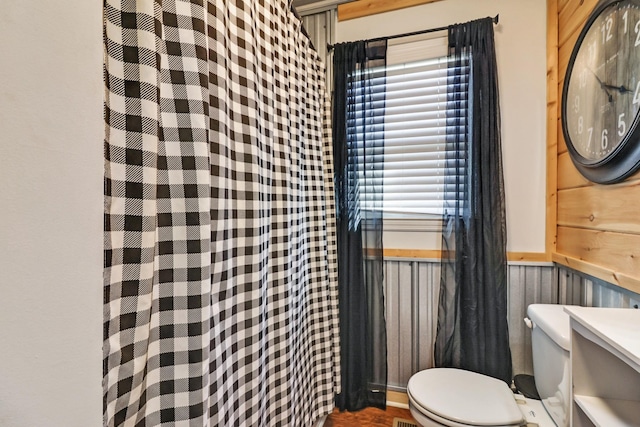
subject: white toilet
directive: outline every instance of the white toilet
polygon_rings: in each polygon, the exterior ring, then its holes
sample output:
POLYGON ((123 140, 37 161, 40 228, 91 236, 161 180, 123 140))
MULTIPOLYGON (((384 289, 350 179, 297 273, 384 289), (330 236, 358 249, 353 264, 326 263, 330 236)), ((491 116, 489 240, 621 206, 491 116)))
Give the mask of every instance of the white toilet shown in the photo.
POLYGON ((543 427, 565 427, 569 425, 569 372, 570 326, 569 318, 561 305, 533 304, 528 307, 526 323, 532 329, 532 342, 534 375, 537 389, 542 401, 527 398, 513 393, 506 383, 491 377, 459 369, 445 368, 436 368, 420 371, 410 378, 407 389, 411 414, 419 424, 425 427, 447 426, 454 427, 487 426, 505 427, 531 425, 543 427))

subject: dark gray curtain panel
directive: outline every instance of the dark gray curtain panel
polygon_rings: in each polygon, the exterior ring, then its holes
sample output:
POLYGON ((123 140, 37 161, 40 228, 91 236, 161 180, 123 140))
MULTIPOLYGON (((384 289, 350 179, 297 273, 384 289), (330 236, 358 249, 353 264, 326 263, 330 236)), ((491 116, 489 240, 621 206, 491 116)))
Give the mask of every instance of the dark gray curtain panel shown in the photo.
POLYGON ((440 297, 435 352, 435 365, 442 367, 457 367, 485 374, 510 383, 512 371, 507 322, 507 292, 506 229, 498 88, 493 25, 491 17, 450 27, 448 32, 450 52, 449 99, 447 141, 447 184, 444 196, 443 230, 440 297), (469 81, 466 77, 465 67, 470 67, 469 81), (460 114, 461 108, 467 111, 466 115, 460 114))
POLYGON ((384 84, 386 57, 386 42, 358 42, 337 44, 334 53, 333 135, 337 226, 338 273, 341 353, 341 378, 342 392, 336 397, 336 406, 341 409, 356 410, 369 406, 384 408, 386 404, 387 365, 386 356, 386 330, 384 314, 382 230, 382 177, 381 162, 375 162, 376 157, 384 155, 384 84))
POLYGON ((337 279, 332 151, 325 95, 324 67, 285 0, 270 2, 231 0, 167 0, 161 1, 105 0, 105 260, 104 283, 104 426, 310 426, 333 409, 335 394, 340 391, 337 279))

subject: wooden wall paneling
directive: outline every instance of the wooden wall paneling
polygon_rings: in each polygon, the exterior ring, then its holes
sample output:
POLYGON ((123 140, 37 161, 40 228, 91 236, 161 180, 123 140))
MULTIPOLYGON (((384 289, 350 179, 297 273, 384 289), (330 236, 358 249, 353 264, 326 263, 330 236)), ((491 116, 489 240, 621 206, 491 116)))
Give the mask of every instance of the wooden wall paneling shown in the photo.
MULTIPOLYGON (((558 112, 557 131, 557 150, 558 156, 568 151, 564 137, 562 129, 562 125, 561 121, 562 117, 560 112, 558 112)), ((561 91, 562 93, 561 85, 558 91, 559 100, 561 100, 561 91)), ((560 104, 561 101, 559 101, 559 106, 560 104)))
POLYGON ((524 252, 507 252, 507 262, 549 262, 550 258, 547 253, 524 252))
POLYGON ((557 188, 557 136, 559 103, 558 88, 558 0, 547 0, 547 117, 547 140, 546 163, 547 170, 546 195, 545 258, 545 260, 550 260, 551 253, 555 250, 556 234, 557 188))
POLYGON ((558 232, 557 253, 553 255, 553 260, 562 264, 612 283, 637 292, 640 288, 640 278, 638 274, 640 270, 640 235, 634 234, 628 234, 609 231, 602 231, 558 226, 558 232))
POLYGON ((442 0, 357 0, 342 4, 338 6, 338 20, 341 21, 377 14, 433 2, 442 0))
MULTIPOLYGON (((555 115, 557 124, 552 128, 556 131, 556 136, 554 141, 556 145, 556 150, 557 154, 567 151, 566 145, 564 138, 561 124, 562 116, 562 92, 568 59, 568 56, 565 63, 562 62, 561 54, 560 50, 563 48, 556 43, 556 49, 555 51, 557 64, 556 75, 556 87, 557 99, 555 115)), ((571 50, 569 50, 569 55, 570 57, 571 50)))
POLYGON ((627 181, 620 184, 609 186, 596 185, 587 187, 558 191, 558 225, 565 226, 598 230, 640 234, 640 223, 638 219, 640 208, 640 181, 627 181))
MULTIPOLYGON (((389 259, 405 259, 428 260, 439 260, 441 257, 441 250, 424 250, 384 248, 384 258, 389 259)), ((546 253, 538 252, 507 252, 507 260, 510 262, 549 262, 550 258, 546 253)))
POLYGON ((562 114, 561 110, 562 94, 562 89, 563 81, 560 81, 560 73, 557 78, 559 78, 557 91, 558 95, 558 101, 557 106, 558 106, 556 114, 557 118, 556 135, 557 155, 567 151, 566 142, 565 143, 562 127, 562 114))
POLYGON ((565 76, 568 64, 573 48, 583 26, 580 26, 575 32, 570 35, 568 40, 564 41, 562 44, 558 43, 558 53, 557 51, 558 59, 558 76, 559 90, 561 91, 565 76))
POLYGON ((568 152, 566 150, 558 155, 558 190, 587 186, 592 186, 593 184, 581 175, 573 163, 568 152))
POLYGON ((558 19, 558 35, 559 45, 562 46, 570 37, 574 32, 582 27, 588 16, 598 2, 598 0, 569 0, 568 3, 559 14, 558 19))
POLYGON ((384 248, 383 254, 384 258, 405 258, 428 259, 441 259, 441 250, 428 250, 406 249, 402 249, 384 248))
MULTIPOLYGON (((555 252, 552 257, 554 262, 561 265, 597 278, 616 286, 636 293, 640 293, 640 281, 636 278, 630 276, 620 272, 616 272, 597 264, 575 258, 571 256, 566 256, 555 252)), ((584 297, 589 300, 589 294, 584 297)))
POLYGON ((562 13, 565 8, 567 7, 570 2, 569 0, 558 0, 557 5, 557 14, 562 13))
MULTIPOLYGON (((556 138, 555 142, 557 146, 557 154, 559 154, 567 151, 566 142, 565 143, 562 127, 562 114, 561 110, 562 94, 562 89, 563 81, 558 80, 558 85, 557 92, 558 99, 557 106, 558 106, 556 114, 557 118, 557 126, 555 127, 556 133, 556 138)), ((558 75, 559 80, 561 75, 558 75)))

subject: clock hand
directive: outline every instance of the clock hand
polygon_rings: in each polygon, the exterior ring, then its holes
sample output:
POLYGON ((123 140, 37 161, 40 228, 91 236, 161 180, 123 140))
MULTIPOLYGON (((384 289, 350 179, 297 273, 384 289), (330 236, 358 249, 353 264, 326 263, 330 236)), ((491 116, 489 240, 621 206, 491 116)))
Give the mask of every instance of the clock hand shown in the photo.
MULTIPOLYGON (((611 94, 607 89, 608 85, 603 82, 602 81, 594 71, 589 68, 589 69, 599 83, 601 88, 604 90, 608 97, 608 102, 613 102, 613 98, 611 94)), ((620 88, 616 87, 614 88, 618 89, 620 88)))
POLYGON ((628 93, 633 91, 629 89, 624 86, 625 85, 618 86, 606 84, 603 84, 605 88, 614 89, 621 93, 628 93))

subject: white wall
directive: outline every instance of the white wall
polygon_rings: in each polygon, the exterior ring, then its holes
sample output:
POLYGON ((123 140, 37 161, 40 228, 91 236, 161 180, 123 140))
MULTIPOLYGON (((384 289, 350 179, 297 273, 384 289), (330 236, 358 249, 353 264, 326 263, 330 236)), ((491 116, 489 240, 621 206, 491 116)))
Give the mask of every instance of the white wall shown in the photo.
POLYGON ((102 2, 79 0, 20 0, 0 2, 0 202, 0 426, 93 427, 102 424, 102 217, 103 147, 104 129, 102 115, 102 2))
MULTIPOLYGON (((539 0, 446 0, 357 19, 339 22, 337 26, 337 42, 374 38, 445 26, 499 14, 501 19, 495 29, 501 109, 508 238, 507 250, 514 252, 545 252, 546 176, 546 2, 539 0)), ((439 243, 439 239, 419 233, 395 233, 385 236, 385 248, 432 249, 439 243)))

